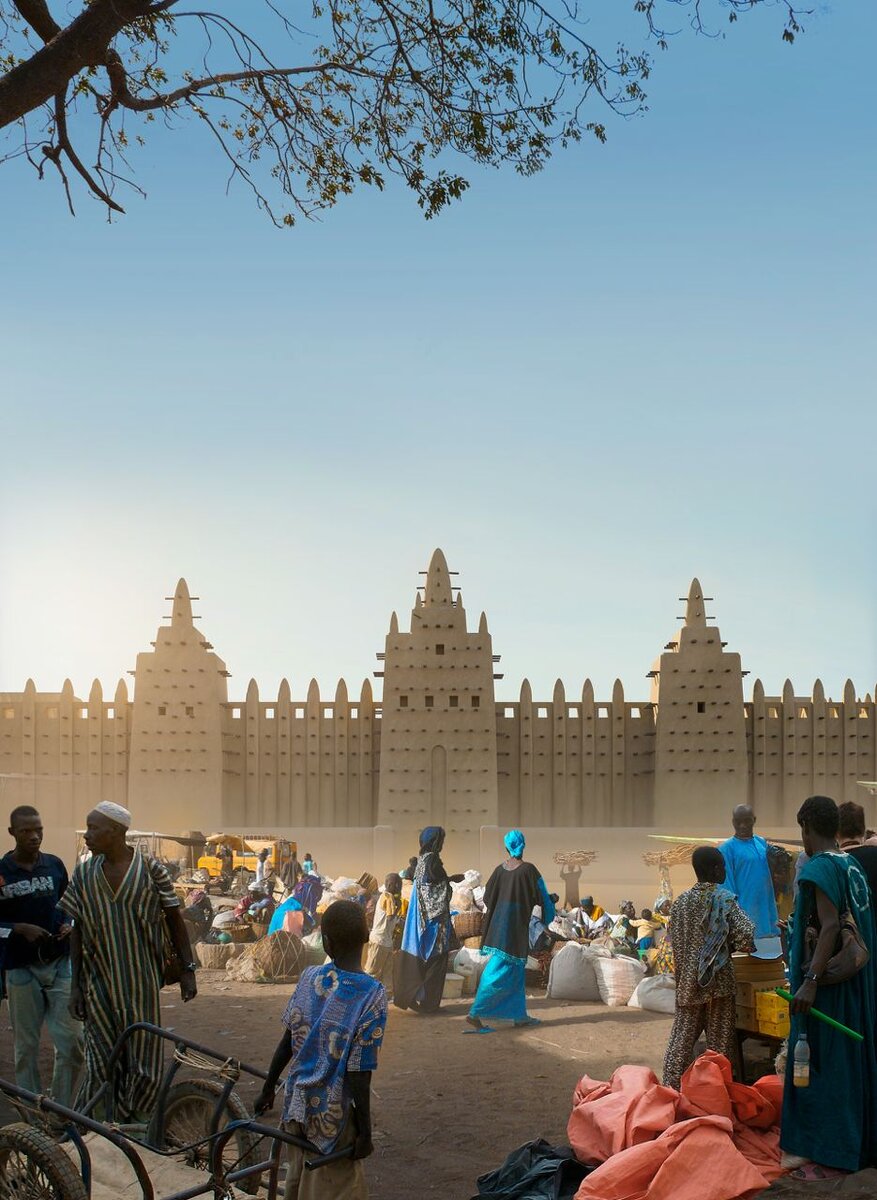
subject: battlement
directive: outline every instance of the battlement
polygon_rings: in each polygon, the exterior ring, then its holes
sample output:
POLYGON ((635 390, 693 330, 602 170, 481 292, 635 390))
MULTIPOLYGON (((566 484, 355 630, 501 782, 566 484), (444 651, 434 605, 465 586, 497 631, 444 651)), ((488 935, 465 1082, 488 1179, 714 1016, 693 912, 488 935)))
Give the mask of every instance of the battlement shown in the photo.
POLYGON ((741 656, 726 649, 697 579, 688 590, 682 622, 652 666, 650 699, 628 699, 619 680, 608 699, 597 699, 589 679, 575 698, 568 698, 559 679, 549 700, 534 699, 527 679, 514 700, 497 699, 498 663, 484 613, 470 630, 460 591, 440 550, 435 552, 417 591, 407 631, 392 614, 376 677, 383 680, 383 696, 376 700, 367 679, 352 698, 343 679, 325 699, 314 679, 297 699, 284 679, 275 698, 264 699, 252 679, 242 700, 228 698, 226 665, 197 627, 186 581, 177 583, 170 613, 149 650, 137 656, 132 699, 123 680, 107 701, 97 680, 84 701, 67 680, 59 692, 38 692, 30 679, 22 692, 0 692, 0 768, 8 804, 38 803, 47 818, 73 828, 100 798, 124 803, 169 830, 213 826, 417 828, 436 823, 465 835, 487 826, 686 828, 706 822, 722 827, 733 804, 751 802, 765 825, 790 826, 804 797, 822 791, 841 801, 861 797, 860 782, 877 778, 877 705, 848 681, 841 699, 826 698, 820 680, 802 697, 787 680, 780 694, 769 697, 758 679, 744 701, 741 656))

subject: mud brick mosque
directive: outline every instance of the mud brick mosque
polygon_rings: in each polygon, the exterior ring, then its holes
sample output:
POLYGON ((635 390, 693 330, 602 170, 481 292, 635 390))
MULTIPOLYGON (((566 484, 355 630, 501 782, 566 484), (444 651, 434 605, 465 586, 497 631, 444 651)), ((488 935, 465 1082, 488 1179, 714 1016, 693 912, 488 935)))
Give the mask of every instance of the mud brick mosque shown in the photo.
POLYGON ((701 585, 693 580, 681 624, 652 666, 650 697, 627 699, 618 680, 609 698, 597 699, 588 679, 577 696, 567 697, 559 680, 550 698, 534 699, 525 679, 515 699, 497 699, 498 663, 485 615, 471 625, 442 551, 435 550, 404 631, 394 612, 375 675, 383 683, 379 700, 367 679, 353 696, 342 679, 331 698, 321 697, 316 681, 296 697, 284 679, 275 698, 263 698, 252 679, 243 698, 229 699, 227 666, 195 623, 186 580, 178 582, 170 616, 134 668, 133 696, 122 679, 109 699, 95 680, 87 699, 75 695, 69 679, 58 692, 38 692, 30 679, 21 692, 0 692, 0 765, 5 803, 36 803, 47 825, 71 832, 98 799, 112 799, 132 808, 137 825, 166 831, 240 829, 302 830, 326 853, 383 831, 386 857, 415 843, 415 829, 441 823, 463 843, 509 825, 540 832, 548 839, 587 842, 586 831, 667 830, 677 833, 728 833, 728 813, 737 802, 753 803, 762 829, 795 830, 795 812, 806 795, 823 791, 838 800, 867 798, 857 781, 877 778, 877 711, 870 694, 860 699, 849 681, 840 700, 826 699, 820 680, 802 697, 787 680, 781 695, 767 695, 757 679, 746 702, 741 662, 707 618, 701 585))

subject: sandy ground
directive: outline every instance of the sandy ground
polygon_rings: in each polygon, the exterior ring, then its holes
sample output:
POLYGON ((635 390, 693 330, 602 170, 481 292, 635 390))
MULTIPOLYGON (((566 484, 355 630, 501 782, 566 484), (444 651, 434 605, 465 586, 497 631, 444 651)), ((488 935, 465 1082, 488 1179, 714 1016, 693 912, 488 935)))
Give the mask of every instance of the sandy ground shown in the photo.
MULTIPOLYGON (((540 1136, 555 1144, 566 1143, 566 1127, 574 1087, 583 1073, 605 1080, 621 1062, 644 1063, 659 1072, 672 1018, 630 1010, 552 1001, 531 989, 529 1009, 543 1024, 525 1030, 503 1029, 484 1037, 465 1033, 469 1000, 444 1002, 440 1015, 426 1018, 392 1009, 379 1070, 374 1077, 373 1112, 376 1152, 366 1165, 373 1200, 410 1200, 414 1195, 466 1200, 477 1193, 476 1177, 496 1167, 518 1145, 540 1136)), ((280 1019, 291 987, 230 982, 222 972, 199 972, 199 997, 185 1006, 173 988, 163 992, 163 1023, 231 1056, 266 1068, 280 1033, 280 1019)), ((12 1078, 11 1035, 5 1006, 0 1017, 0 1077, 12 1078)), ((785 1200, 826 1194, 818 1184, 784 1191, 785 1200)), ((243 1077, 238 1088, 250 1106, 258 1086, 243 1077)))

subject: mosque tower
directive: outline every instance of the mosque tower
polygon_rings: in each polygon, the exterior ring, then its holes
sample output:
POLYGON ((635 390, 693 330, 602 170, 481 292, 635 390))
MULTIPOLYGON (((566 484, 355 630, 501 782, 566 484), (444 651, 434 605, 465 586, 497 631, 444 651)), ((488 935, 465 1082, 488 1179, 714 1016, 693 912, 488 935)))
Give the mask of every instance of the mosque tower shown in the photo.
POLYGON ((136 661, 128 796, 135 828, 171 833, 195 829, 207 834, 222 823, 222 716, 227 700, 227 669, 194 622, 189 592, 185 579, 178 580, 169 625, 160 626, 152 651, 139 654, 136 661))
POLYGON ((682 835, 696 835, 715 821, 719 814, 726 813, 730 837, 730 814, 735 805, 748 803, 748 764, 741 662, 739 654, 725 652, 718 628, 707 624, 704 593, 697 579, 691 581, 683 623, 653 667, 651 702, 657 706, 655 764, 654 825, 682 835))
POLYGON ((378 824, 416 831, 428 825, 442 825, 451 833, 470 833, 497 822, 497 758, 493 652, 486 617, 482 614, 477 632, 468 632, 461 594, 455 592, 443 552, 438 548, 431 558, 422 597, 418 589, 409 632, 400 632, 394 612, 384 654, 382 717, 378 824))

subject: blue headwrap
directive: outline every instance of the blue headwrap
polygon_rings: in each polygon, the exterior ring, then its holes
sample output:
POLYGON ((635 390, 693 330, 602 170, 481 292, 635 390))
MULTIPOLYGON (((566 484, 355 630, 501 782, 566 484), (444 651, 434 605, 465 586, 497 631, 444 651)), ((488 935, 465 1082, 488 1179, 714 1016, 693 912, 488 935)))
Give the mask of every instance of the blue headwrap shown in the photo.
POLYGON ((504 845, 511 857, 516 858, 521 858, 525 847, 525 839, 523 834, 518 830, 511 830, 504 838, 504 845))
POLYGON ((431 851, 436 852, 440 844, 444 840, 445 830, 441 827, 427 827, 420 833, 420 846, 421 854, 431 851))

